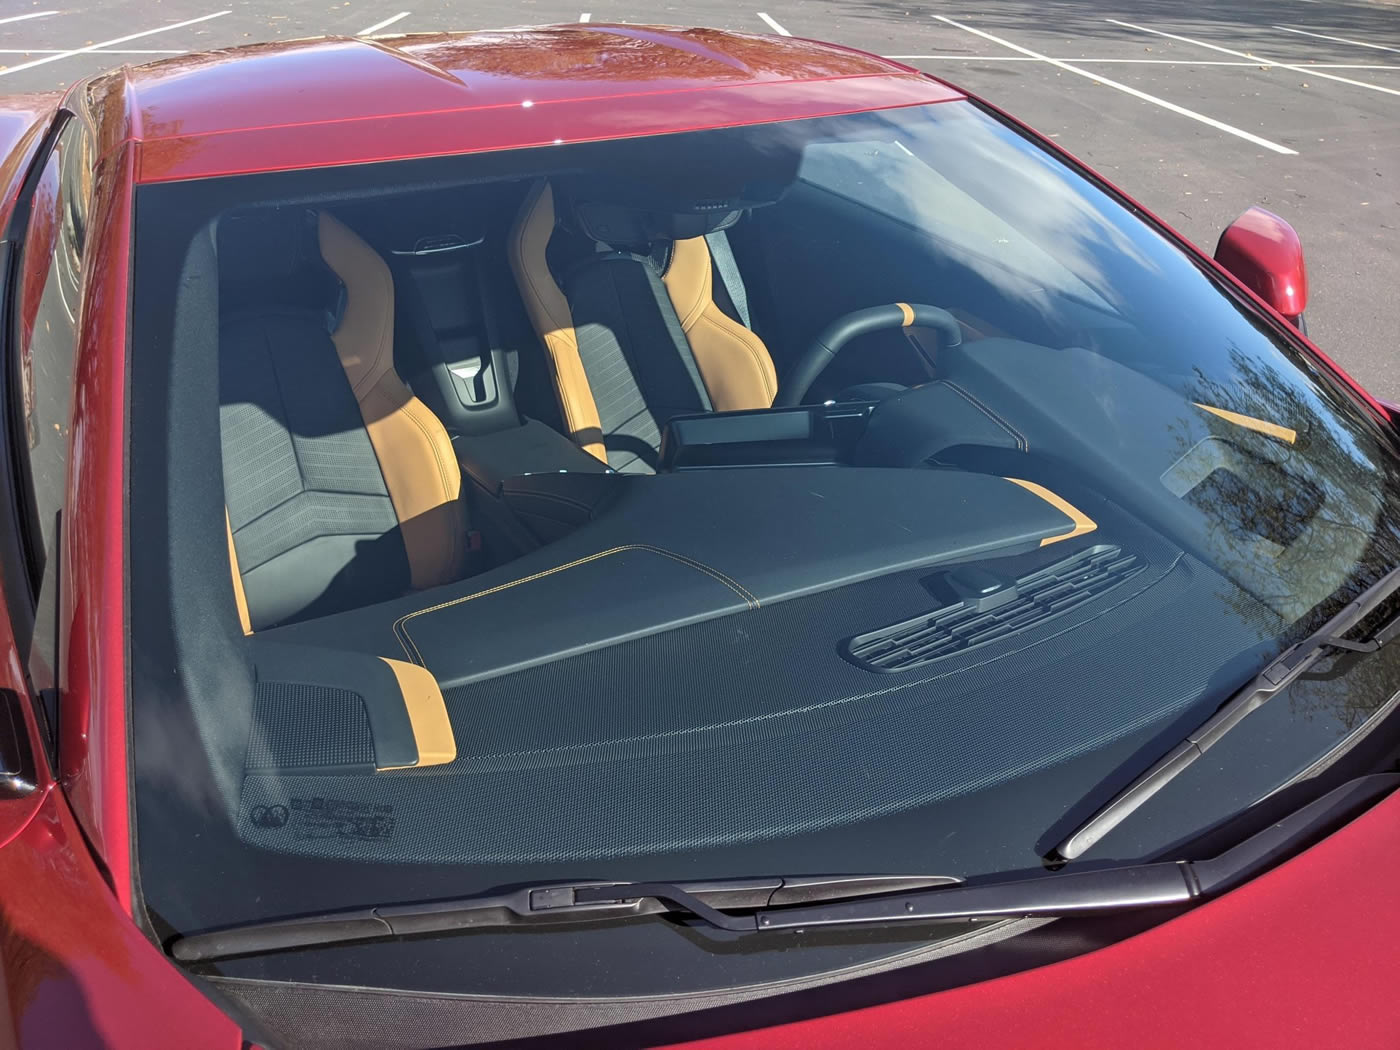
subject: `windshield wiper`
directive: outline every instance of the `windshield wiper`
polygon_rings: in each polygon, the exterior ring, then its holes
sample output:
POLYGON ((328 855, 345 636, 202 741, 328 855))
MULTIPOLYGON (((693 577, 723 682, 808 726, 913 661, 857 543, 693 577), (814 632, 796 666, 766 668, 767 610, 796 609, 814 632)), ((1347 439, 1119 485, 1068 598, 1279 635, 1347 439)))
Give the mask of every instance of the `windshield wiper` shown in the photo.
POLYGON ((1232 889, 1311 837, 1400 786, 1400 774, 1384 774, 1352 780, 1211 860, 1149 863, 977 884, 946 876, 851 876, 718 880, 709 882, 583 883, 525 888, 506 894, 427 903, 385 906, 256 924, 176 938, 168 947, 175 959, 189 962, 414 934, 441 933, 467 929, 598 922, 665 913, 683 913, 720 930, 755 933, 822 927, 1062 916, 1185 903, 1232 889))
POLYGON ((168 946, 174 958, 184 961, 199 961, 278 950, 404 935, 470 929, 609 921, 678 911, 691 913, 725 929, 723 908, 758 909, 903 892, 962 882, 956 877, 936 875, 897 876, 857 875, 851 876, 757 877, 666 883, 628 883, 597 881, 527 887, 504 893, 428 902, 381 906, 254 924, 177 938, 168 946))
POLYGON ((1186 739, 1135 779, 1062 840, 1049 856, 1053 860, 1072 860, 1078 858, 1202 756, 1248 716, 1296 680, 1331 649, 1373 652, 1400 634, 1400 618, 1393 619, 1368 641, 1356 642, 1342 638, 1400 588, 1400 568, 1392 570, 1307 638, 1291 647, 1223 703, 1210 718, 1189 734, 1186 739))

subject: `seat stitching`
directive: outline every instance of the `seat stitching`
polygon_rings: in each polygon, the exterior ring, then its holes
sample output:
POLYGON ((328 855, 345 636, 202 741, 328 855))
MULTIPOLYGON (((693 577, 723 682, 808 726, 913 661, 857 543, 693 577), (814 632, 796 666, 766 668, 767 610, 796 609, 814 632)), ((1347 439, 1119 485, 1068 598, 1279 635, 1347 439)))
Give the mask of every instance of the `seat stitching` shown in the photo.
MULTIPOLYGON (((443 462, 441 450, 428 426, 417 414, 420 403, 410 395, 410 399, 405 405, 406 415, 418 428, 428 443, 436 464, 442 488, 442 502, 436 506, 443 506, 454 501, 451 497, 451 478, 443 462)), ((449 531, 451 538, 451 549, 449 555, 448 571, 455 573, 461 564, 459 528, 453 527, 454 523, 449 523, 449 531)))
MULTIPOLYGON (((555 331, 562 333, 566 327, 573 327, 571 317, 569 326, 561 325, 550 309, 545 297, 541 295, 531 266, 526 258, 525 247, 526 232, 543 195, 544 185, 542 182, 527 211, 525 220, 519 223, 515 233, 516 256, 519 260, 521 270, 539 307, 546 317, 555 327, 555 331)), ((546 246, 553 232, 551 225, 550 235, 546 237, 546 246)), ((557 284, 551 279, 556 291, 560 291, 557 284)))
MULTIPOLYGON (((572 396, 562 379, 558 359, 559 353, 551 344, 551 337, 566 341, 564 352, 568 350, 566 330, 575 328, 570 315, 568 325, 563 325, 554 315, 540 290, 533 270, 526 257, 525 244, 527 229, 546 187, 542 180, 525 214, 525 219, 517 224, 514 234, 514 254, 518 262, 517 273, 523 276, 540 311, 554 329, 540 335, 549 354, 555 375, 555 388, 571 434, 577 434, 586 429, 576 415, 572 396)), ((562 297, 562 291, 551 277, 550 282, 562 297)), ((545 245, 554 232, 552 225, 545 245)), ((576 333, 574 339, 576 351, 576 333)))
MULTIPOLYGON (((379 333, 375 339, 376 346, 375 357, 360 382, 368 384, 363 394, 356 391, 356 401, 363 401, 375 387, 380 376, 392 369, 392 360, 381 373, 380 366, 387 350, 392 355, 391 325, 394 312, 392 307, 387 311, 381 312, 379 333)), ((376 254, 375 258, 383 268, 378 271, 380 292, 392 303, 393 299, 392 277, 382 259, 376 254)), ((340 271, 324 257, 324 250, 321 257, 348 289, 349 285, 340 271)), ((351 241, 349 254, 353 255, 357 246, 351 241)), ((333 341, 335 335, 340 334, 339 329, 332 335, 333 341)), ((339 225, 339 220, 331 217, 339 225)), ((353 238, 354 231, 349 231, 353 238)))
POLYGON ((1022 433, 1004 418, 969 392, 953 381, 944 379, 943 384, 962 396, 1012 435, 1017 444, 1020 451, 1029 452, 1029 443, 1022 433))
MULTIPOLYGON (((393 372, 392 357, 392 322, 394 311, 392 307, 380 315, 381 326, 377 340, 377 351, 372 368, 365 378, 369 385, 367 390, 372 390, 376 384, 374 377, 387 353, 390 359, 383 369, 382 376, 393 372)), ((384 298, 393 303, 393 290, 392 279, 385 264, 376 255, 376 261, 384 268, 377 271, 381 279, 379 283, 382 295, 381 302, 384 298)))
POLYGON ((734 327, 728 328, 713 317, 708 310, 703 311, 699 319, 726 336, 737 342, 747 351, 757 368, 763 388, 770 405, 776 396, 776 391, 772 389, 767 371, 763 366, 761 357, 756 345, 757 337, 747 329, 741 329, 747 335, 753 335, 753 342, 740 333, 738 327, 715 306, 715 311, 734 327))
MULTIPOLYGON (((450 498, 451 484, 450 477, 444 465, 440 449, 427 425, 417 414, 417 408, 422 404, 411 394, 401 407, 403 416, 416 427, 429 446, 440 481, 442 499, 433 506, 440 507, 455 501, 450 498)), ((386 372, 379 383, 365 395, 362 406, 373 398, 382 398, 389 410, 382 419, 392 416, 394 399, 384 387, 393 378, 398 378, 392 373, 386 372)), ((460 564, 460 544, 459 529, 449 528, 451 546, 449 553, 448 570, 454 573, 460 564)), ((386 475, 385 481, 392 497, 393 490, 386 475)))
POLYGON ((648 544, 625 544, 594 553, 554 567, 468 595, 405 614, 395 621, 392 630, 409 660, 426 667, 420 651, 408 631, 407 621, 482 597, 488 596, 613 555, 630 551, 643 551, 666 557, 706 574, 726 586, 743 599, 750 610, 760 608, 760 601, 755 595, 723 572, 688 556, 648 544))
MULTIPOLYGON (((697 291, 694 300, 689 307, 682 322, 682 330, 688 332, 704 313, 706 296, 706 290, 703 280, 701 286, 697 291)), ((708 274, 708 261, 707 259, 706 273, 708 274)))

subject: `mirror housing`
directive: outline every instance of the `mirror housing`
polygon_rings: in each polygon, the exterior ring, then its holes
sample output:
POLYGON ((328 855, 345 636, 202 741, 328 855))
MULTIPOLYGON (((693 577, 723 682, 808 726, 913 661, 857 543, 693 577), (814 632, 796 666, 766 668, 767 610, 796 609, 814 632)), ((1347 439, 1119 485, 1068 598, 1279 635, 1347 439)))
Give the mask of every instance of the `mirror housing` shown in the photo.
POLYGON ((1302 317, 1307 303, 1308 291, 1306 271, 1300 239, 1291 225, 1277 215, 1256 206, 1246 211, 1222 233, 1214 254, 1215 260, 1298 328, 1302 329, 1302 317))

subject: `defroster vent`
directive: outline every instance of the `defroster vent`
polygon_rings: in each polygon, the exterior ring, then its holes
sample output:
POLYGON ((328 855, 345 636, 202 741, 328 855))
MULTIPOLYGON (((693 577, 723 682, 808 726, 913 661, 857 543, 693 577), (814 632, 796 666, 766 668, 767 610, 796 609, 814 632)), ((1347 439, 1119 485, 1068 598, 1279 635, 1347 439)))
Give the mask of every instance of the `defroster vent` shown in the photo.
POLYGON ((958 586, 959 576, 950 574, 954 588, 964 592, 964 600, 902 622, 856 636, 843 645, 843 656, 859 666, 875 672, 901 672, 1027 630, 1088 602, 1134 576, 1145 567, 1140 558, 1115 546, 1100 544, 996 588, 980 582, 991 574, 967 574, 963 579, 975 579, 979 587, 958 586))

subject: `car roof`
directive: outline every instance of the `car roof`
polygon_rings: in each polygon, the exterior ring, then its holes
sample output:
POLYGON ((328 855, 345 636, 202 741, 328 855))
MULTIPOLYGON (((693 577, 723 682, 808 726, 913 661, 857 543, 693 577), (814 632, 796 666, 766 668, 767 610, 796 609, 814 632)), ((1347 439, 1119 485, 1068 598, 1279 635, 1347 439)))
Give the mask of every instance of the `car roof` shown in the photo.
POLYGON ((87 84, 88 97, 123 95, 122 104, 99 107, 124 114, 124 127, 113 137, 137 143, 137 179, 146 182, 512 148, 800 118, 962 98, 958 91, 898 63, 828 43, 694 28, 577 24, 454 34, 419 34, 382 38, 335 38, 262 44, 181 56, 108 74, 87 84))

